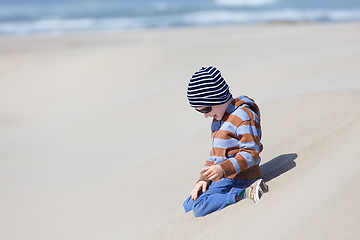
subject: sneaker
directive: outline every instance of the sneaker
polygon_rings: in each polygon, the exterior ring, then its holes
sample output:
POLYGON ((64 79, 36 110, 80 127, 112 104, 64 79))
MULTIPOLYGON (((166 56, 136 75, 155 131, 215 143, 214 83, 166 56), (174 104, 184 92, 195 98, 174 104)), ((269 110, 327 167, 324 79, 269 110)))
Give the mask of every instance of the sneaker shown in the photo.
POLYGON ((268 187, 265 182, 261 179, 259 179, 247 188, 245 190, 245 194, 244 192, 245 198, 248 198, 254 200, 255 203, 258 203, 260 199, 264 193, 269 191, 268 187))

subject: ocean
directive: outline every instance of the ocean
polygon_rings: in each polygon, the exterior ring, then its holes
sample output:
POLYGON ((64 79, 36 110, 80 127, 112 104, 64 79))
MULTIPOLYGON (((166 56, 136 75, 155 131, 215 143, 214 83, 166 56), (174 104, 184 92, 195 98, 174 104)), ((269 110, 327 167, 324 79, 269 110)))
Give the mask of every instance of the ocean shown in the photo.
POLYGON ((231 0, 0 0, 0 35, 58 34, 74 32, 103 31, 123 31, 137 29, 162 28, 169 28, 185 26, 196 26, 263 23, 280 21, 301 22, 347 22, 360 21, 360 0, 231 0))

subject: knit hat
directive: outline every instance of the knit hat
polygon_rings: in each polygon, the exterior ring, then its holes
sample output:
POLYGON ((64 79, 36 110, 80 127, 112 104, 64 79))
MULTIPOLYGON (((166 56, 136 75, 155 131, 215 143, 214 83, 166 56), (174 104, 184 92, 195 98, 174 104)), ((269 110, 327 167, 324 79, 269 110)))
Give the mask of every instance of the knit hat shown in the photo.
POLYGON ((207 67, 203 67, 198 71, 193 74, 188 85, 187 94, 188 99, 191 107, 197 107, 219 105, 225 103, 229 100, 232 96, 229 90, 229 87, 222 76, 220 71, 212 66, 207 67))

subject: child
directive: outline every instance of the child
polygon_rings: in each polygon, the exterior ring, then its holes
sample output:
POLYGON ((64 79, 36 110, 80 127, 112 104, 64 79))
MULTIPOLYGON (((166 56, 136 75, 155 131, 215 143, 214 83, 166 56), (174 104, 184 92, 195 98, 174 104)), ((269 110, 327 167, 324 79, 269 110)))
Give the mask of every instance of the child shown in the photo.
POLYGON ((260 113, 259 108, 252 99, 245 96, 241 96, 234 99, 231 94, 228 86, 221 74, 219 70, 212 66, 204 67, 194 73, 188 85, 187 95, 190 105, 207 118, 212 116, 213 120, 211 127, 212 133, 212 149, 203 169, 200 178, 189 196, 185 201, 183 205, 186 212, 192 211, 196 217, 204 216, 246 198, 252 199, 257 203, 260 199, 263 193, 268 191, 268 187, 262 179, 258 179, 261 177, 261 171, 259 166, 261 159, 258 154, 264 149, 260 142, 261 138, 260 113))

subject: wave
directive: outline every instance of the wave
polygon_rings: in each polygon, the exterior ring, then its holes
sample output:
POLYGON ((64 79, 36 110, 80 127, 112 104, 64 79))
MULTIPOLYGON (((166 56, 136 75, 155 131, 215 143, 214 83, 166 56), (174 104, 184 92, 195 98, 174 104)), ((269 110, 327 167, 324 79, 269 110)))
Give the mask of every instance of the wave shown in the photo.
POLYGON ((330 10, 332 11, 324 10, 301 10, 301 11, 293 9, 285 9, 281 10, 261 11, 246 11, 229 12, 225 11, 209 12, 201 12, 190 14, 185 17, 186 21, 190 24, 190 23, 198 25, 220 23, 226 24, 227 23, 256 23, 265 22, 280 21, 303 22, 337 22, 356 21, 360 21, 360 10, 330 10))
POLYGON ((278 1, 276 0, 215 0, 215 4, 221 6, 260 6, 272 4, 278 1))
POLYGON ((41 34, 55 34, 71 32, 96 31, 119 31, 135 29, 160 28, 167 28, 181 26, 197 26, 222 24, 251 23, 256 23, 277 21, 308 22, 335 22, 360 21, 360 10, 310 10, 288 9, 280 10, 244 11, 203 11, 190 13, 167 15, 145 17, 111 18, 81 18, 71 19, 54 18, 30 21, 14 21, 0 22, 0 35, 14 35, 41 34))
POLYGON ((130 19, 123 18, 111 19, 98 19, 85 18, 81 19, 53 19, 41 20, 30 22, 16 22, 0 23, 0 35, 16 35, 41 34, 58 34, 70 32, 98 31, 107 31, 114 30, 118 31, 122 30, 137 29, 146 28, 146 24, 142 24, 141 20, 134 21, 130 19))

